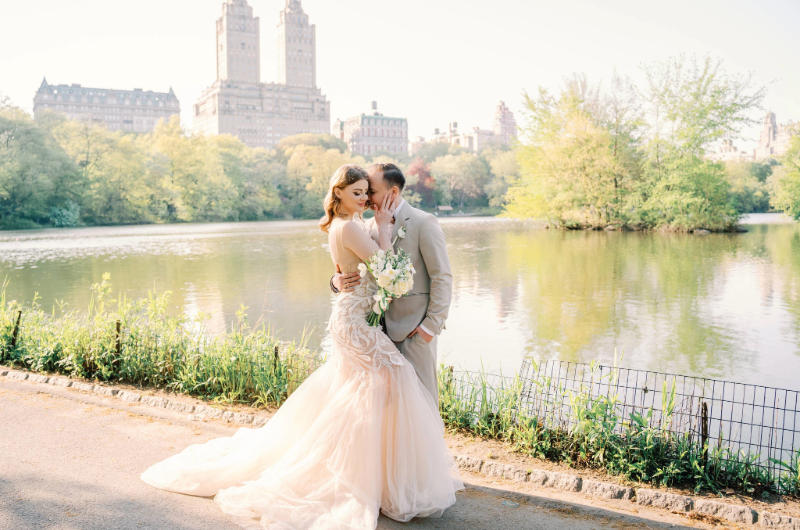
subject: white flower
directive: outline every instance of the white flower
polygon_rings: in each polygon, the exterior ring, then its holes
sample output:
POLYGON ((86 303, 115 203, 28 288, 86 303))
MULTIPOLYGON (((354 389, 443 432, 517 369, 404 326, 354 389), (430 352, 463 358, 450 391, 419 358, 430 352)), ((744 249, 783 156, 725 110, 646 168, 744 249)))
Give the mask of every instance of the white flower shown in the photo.
POLYGON ((358 266, 359 273, 362 278, 366 275, 367 269, 367 267, 365 263, 360 263, 358 266))
POLYGON ((379 302, 375 302, 372 308, 372 311, 377 314, 380 314, 381 312, 381 308, 379 304, 379 302))
POLYGON ((235 362, 237 358, 234 356, 232 356, 231 359, 232 362, 235 362))
POLYGON ((386 254, 384 250, 383 249, 379 249, 377 252, 377 256, 379 260, 383 260, 386 254))
POLYGON ((391 286, 392 280, 385 272, 380 274, 377 281, 378 285, 383 288, 387 288, 390 284, 391 286))
POLYGON ((398 237, 402 239, 403 238, 404 238, 406 234, 405 227, 400 227, 398 231, 398 237))

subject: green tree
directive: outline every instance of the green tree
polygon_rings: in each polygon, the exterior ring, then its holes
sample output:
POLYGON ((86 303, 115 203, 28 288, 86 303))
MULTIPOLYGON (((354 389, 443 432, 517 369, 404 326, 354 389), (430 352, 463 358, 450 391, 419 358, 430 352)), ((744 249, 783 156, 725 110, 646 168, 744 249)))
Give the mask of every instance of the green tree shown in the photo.
POLYGON ((647 136, 645 172, 647 183, 642 189, 642 219, 650 226, 666 226, 676 229, 690 230, 697 227, 717 230, 730 229, 738 220, 738 214, 727 200, 729 186, 720 165, 705 159, 706 151, 724 137, 737 138, 743 127, 755 123, 749 112, 759 106, 765 95, 765 89, 752 87, 752 78, 726 74, 721 61, 707 57, 701 61, 680 56, 665 62, 655 64, 645 69, 647 84, 645 91, 646 106, 649 117, 649 128, 647 136))
POLYGON ((769 208, 769 195, 766 180, 772 173, 772 164, 756 162, 728 162, 725 166, 725 176, 730 188, 730 198, 731 204, 738 213, 766 212, 769 208))
POLYGON ((455 201, 459 208, 463 208, 469 199, 478 199, 485 196, 484 189, 489 180, 490 176, 487 163, 475 154, 467 152, 462 152, 458 154, 449 154, 435 160, 431 165, 430 171, 436 182, 440 203, 445 204, 455 201))
POLYGON ((604 125, 604 103, 597 88, 590 87, 582 76, 569 79, 557 99, 541 88, 536 100, 525 94, 527 126, 523 130, 523 145, 518 151, 520 178, 509 188, 507 214, 516 217, 533 217, 546 219, 558 227, 599 226, 622 221, 625 202, 635 180, 626 178, 629 169, 625 167, 623 155, 627 149, 615 145, 615 141, 620 142, 604 125))
POLYGON ((67 201, 78 203, 82 194, 83 181, 76 165, 58 145, 46 129, 42 128, 27 114, 20 109, 12 106, 6 100, 0 109, 0 228, 25 228, 48 222, 53 207, 68 207, 67 201))
POLYGON ((789 149, 782 159, 782 165, 775 168, 772 175, 769 179, 769 187, 771 189, 770 204, 777 210, 781 211, 800 221, 800 134, 793 136, 789 149))

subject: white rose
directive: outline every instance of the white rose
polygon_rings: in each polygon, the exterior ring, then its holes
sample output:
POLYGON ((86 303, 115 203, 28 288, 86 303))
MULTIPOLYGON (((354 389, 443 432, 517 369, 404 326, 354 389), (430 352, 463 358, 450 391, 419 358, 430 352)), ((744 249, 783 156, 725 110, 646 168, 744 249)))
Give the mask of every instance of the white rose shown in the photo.
POLYGON ((383 288, 387 288, 392 283, 391 278, 390 278, 384 273, 382 273, 379 277, 377 282, 379 286, 383 288))
POLYGON ((404 238, 406 234, 405 227, 400 227, 398 231, 398 237, 400 238, 404 238))

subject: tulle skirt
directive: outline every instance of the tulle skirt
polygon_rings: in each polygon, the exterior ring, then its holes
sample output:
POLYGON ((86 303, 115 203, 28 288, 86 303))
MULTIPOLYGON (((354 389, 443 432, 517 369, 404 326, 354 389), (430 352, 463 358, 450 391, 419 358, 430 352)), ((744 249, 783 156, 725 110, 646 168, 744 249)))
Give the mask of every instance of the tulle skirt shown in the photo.
POLYGON ((369 308, 369 291, 362 290, 351 296, 341 296, 332 316, 330 330, 334 340, 334 355, 298 388, 265 426, 259 429, 241 428, 233 436, 195 445, 149 468, 140 477, 147 483, 160 489, 198 496, 213 496, 223 511, 236 517, 239 524, 248 528, 311 530, 352 529, 375 529, 379 512, 402 523, 416 517, 436 517, 455 502, 455 492, 464 487, 443 436, 444 426, 432 396, 425 389, 413 369, 379 329, 367 327, 364 314, 369 308))

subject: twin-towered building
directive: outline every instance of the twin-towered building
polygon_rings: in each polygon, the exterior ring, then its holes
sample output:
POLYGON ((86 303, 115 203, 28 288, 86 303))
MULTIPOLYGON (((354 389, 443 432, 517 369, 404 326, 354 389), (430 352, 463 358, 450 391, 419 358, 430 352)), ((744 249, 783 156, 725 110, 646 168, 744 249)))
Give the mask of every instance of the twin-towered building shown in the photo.
POLYGON ((330 104, 316 85, 316 32, 299 0, 287 0, 285 8, 280 14, 278 29, 277 83, 262 83, 260 77, 260 22, 246 0, 228 0, 223 6, 222 15, 216 24, 217 79, 202 95, 193 109, 195 134, 205 135, 228 134, 234 135, 251 147, 274 148, 282 138, 301 133, 327 133, 330 128, 330 104))

